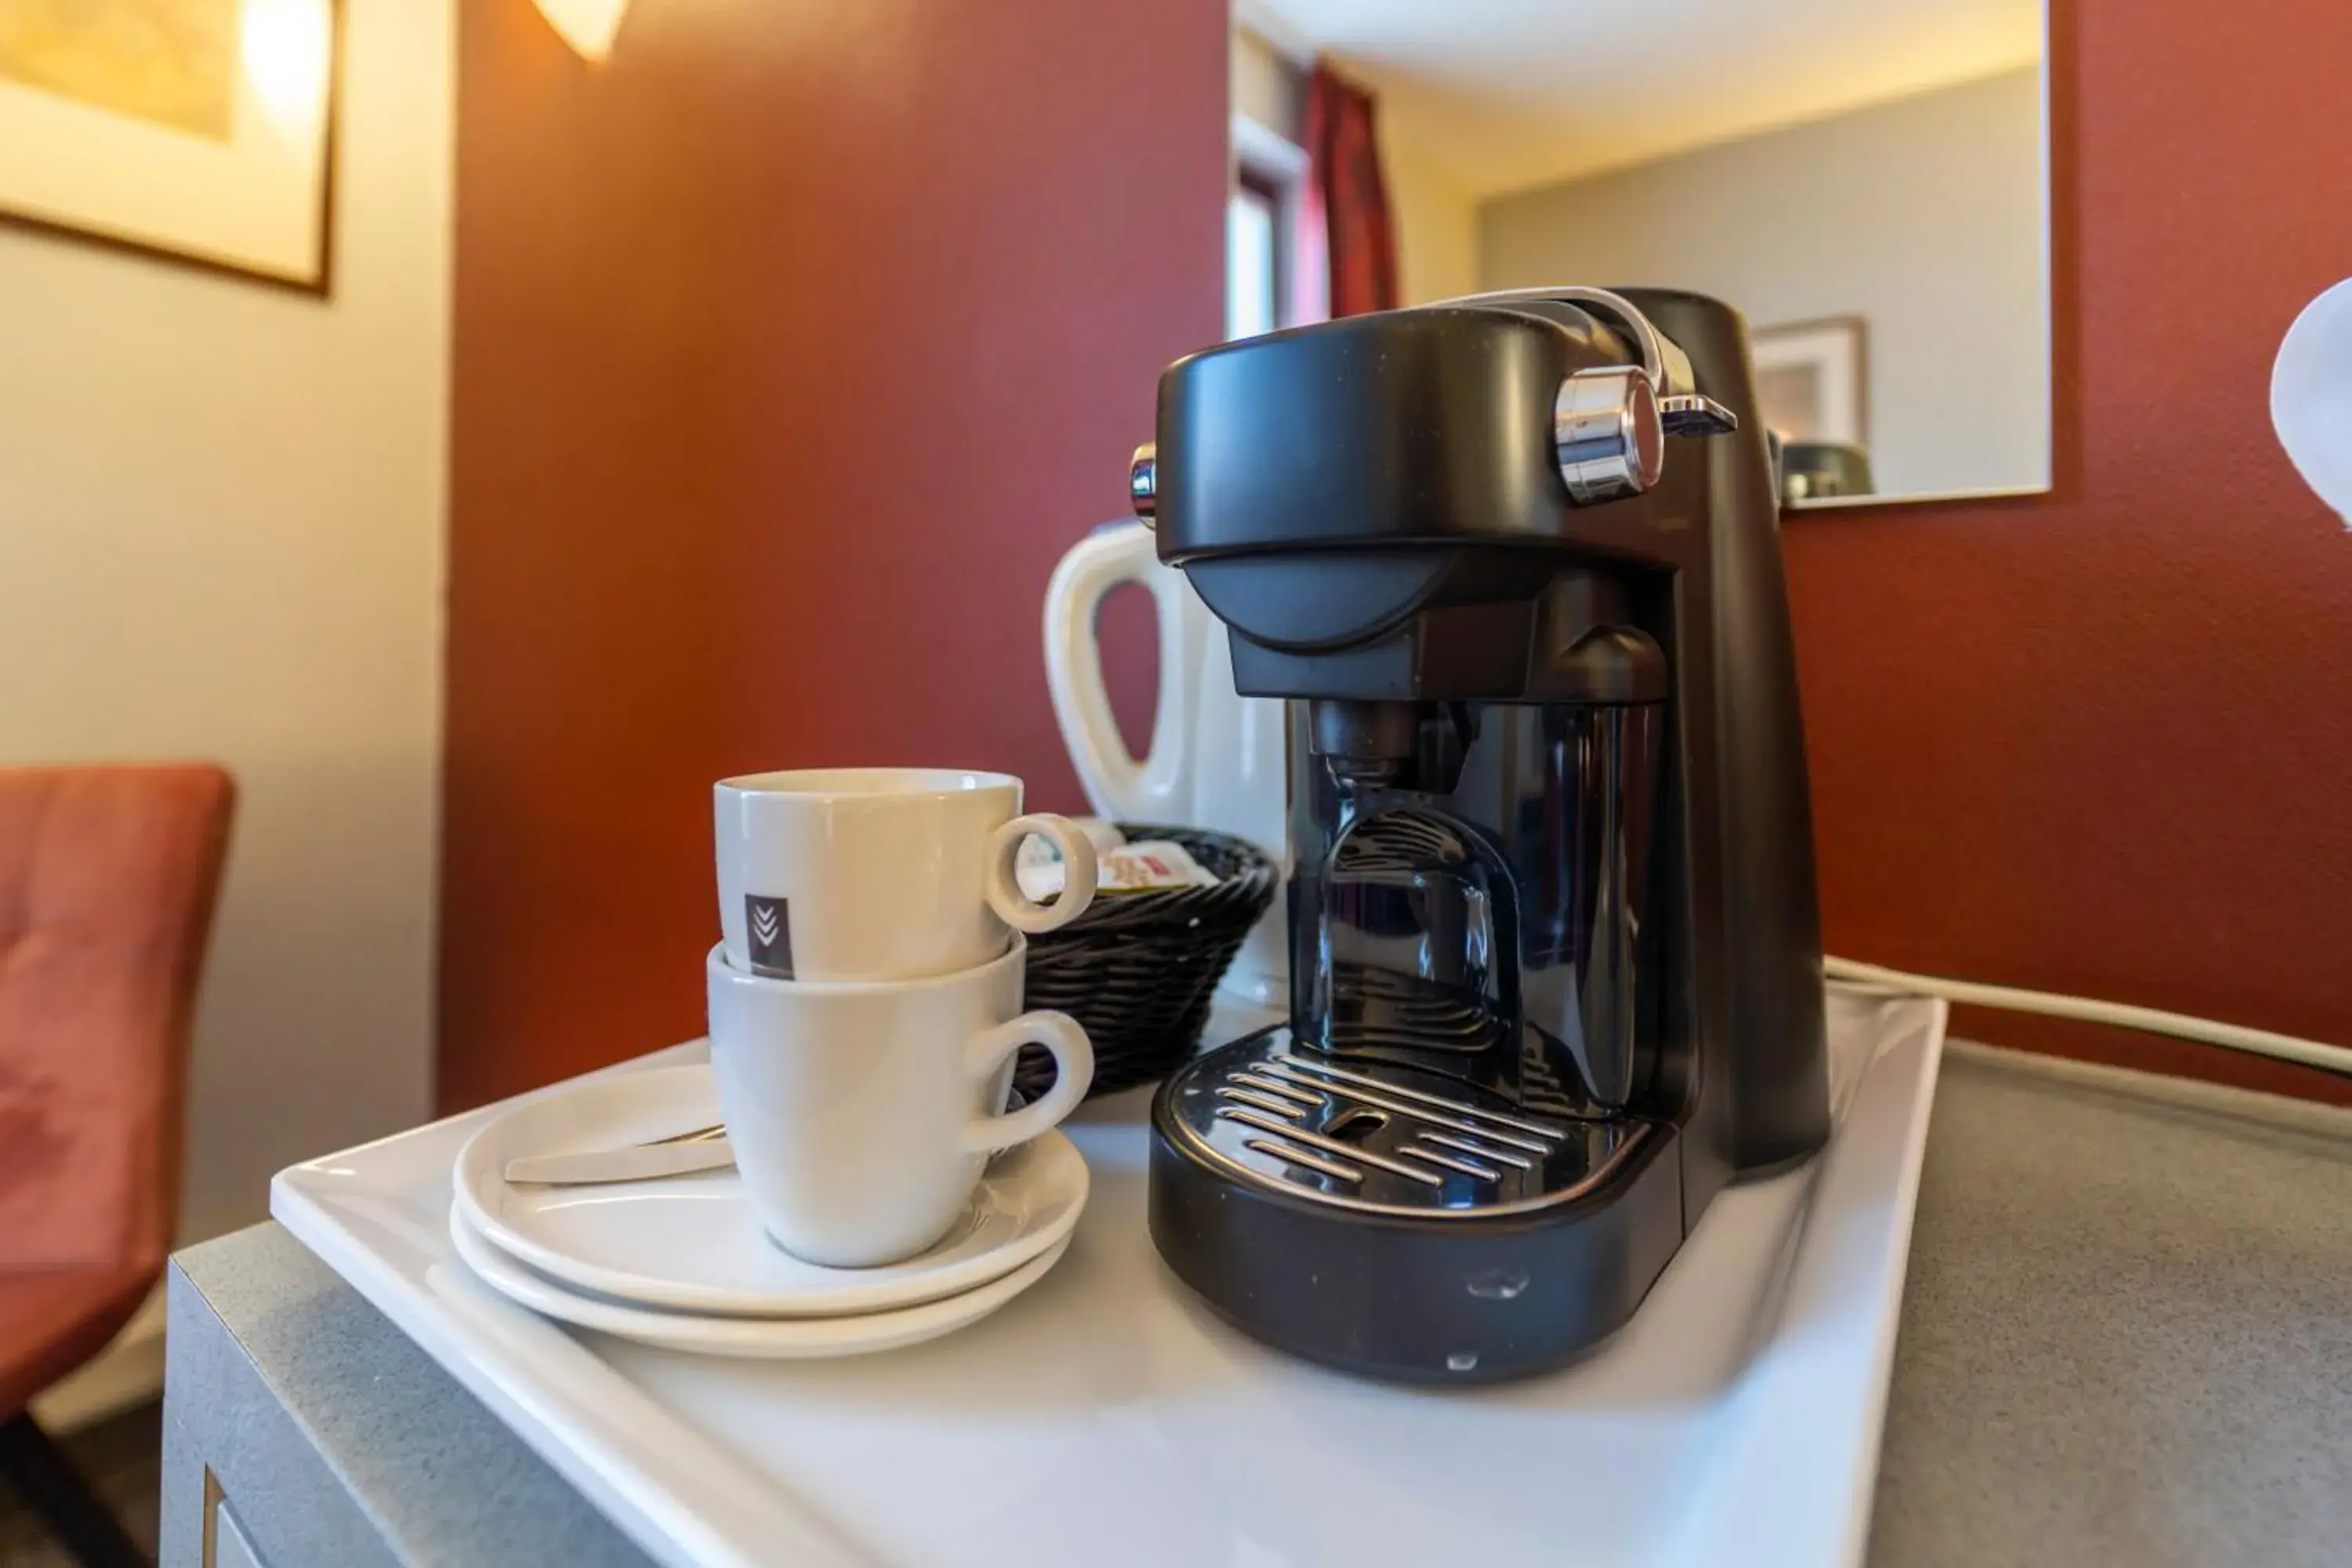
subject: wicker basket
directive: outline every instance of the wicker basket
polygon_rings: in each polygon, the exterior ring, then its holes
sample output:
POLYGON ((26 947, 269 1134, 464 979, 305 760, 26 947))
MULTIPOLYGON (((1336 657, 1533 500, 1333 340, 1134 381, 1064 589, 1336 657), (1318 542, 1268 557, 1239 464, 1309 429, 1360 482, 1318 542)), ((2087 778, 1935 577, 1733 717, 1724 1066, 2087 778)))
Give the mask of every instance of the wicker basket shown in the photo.
MULTIPOLYGON (((1119 823, 1128 840, 1162 839, 1177 843, 1222 881, 1216 886, 1102 896, 1074 922, 1055 931, 1028 938, 1025 1006, 1066 1012, 1078 1020, 1090 1037, 1097 1062, 1090 1095, 1114 1093, 1163 1077, 1195 1052, 1217 986, 1249 931, 1271 904, 1280 879, 1267 856, 1244 839, 1192 828, 1119 823)), ((1025 1047, 1015 1070, 1015 1086, 1032 1100, 1053 1082, 1052 1058, 1041 1047, 1025 1047)))

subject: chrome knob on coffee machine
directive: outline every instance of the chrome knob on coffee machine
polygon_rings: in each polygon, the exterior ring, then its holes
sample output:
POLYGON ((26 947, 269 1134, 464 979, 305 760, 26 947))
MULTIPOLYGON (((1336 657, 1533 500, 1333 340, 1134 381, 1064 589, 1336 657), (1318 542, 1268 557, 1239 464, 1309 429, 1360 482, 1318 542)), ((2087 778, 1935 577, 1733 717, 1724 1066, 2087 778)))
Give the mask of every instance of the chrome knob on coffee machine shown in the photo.
POLYGON ((1241 1330, 1292 1352, 1374 1376, 1480 1381, 1538 1372, 1586 1351, 1627 1321, 1720 1186, 1811 1154, 1828 1133, 1820 944, 1805 763, 1770 472, 1738 316, 1713 300, 1661 290, 1563 288, 1486 296, 1270 334, 1191 355, 1163 374, 1148 476, 1159 551, 1226 626, 1238 691, 1291 700, 1291 994, 1287 1023, 1208 1052, 1165 1082, 1154 1104, 1150 1213, 1153 1240, 1177 1275, 1241 1330))

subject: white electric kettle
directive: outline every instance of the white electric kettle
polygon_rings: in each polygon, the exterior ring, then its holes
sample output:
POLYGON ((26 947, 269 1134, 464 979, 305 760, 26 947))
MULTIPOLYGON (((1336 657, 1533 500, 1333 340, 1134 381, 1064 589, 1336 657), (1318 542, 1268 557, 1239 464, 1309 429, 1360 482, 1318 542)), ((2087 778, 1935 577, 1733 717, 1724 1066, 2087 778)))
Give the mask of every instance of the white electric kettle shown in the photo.
MULTIPOLYGON (((1178 571, 1159 563, 1150 530, 1125 521, 1098 528, 1065 555, 1049 582, 1045 608, 1045 638, 1050 696, 1076 773, 1097 814, 1115 819, 1197 826, 1245 838, 1286 866, 1285 705, 1279 700, 1244 698, 1234 693, 1227 633, 1178 571), (1160 680, 1148 755, 1139 761, 1129 752, 1109 707, 1096 631, 1097 610, 1115 587, 1132 583, 1150 591, 1157 609, 1160 680)), ((1278 895, 1230 967, 1222 989, 1238 998, 1277 1005, 1286 1002, 1286 899, 1278 895)))

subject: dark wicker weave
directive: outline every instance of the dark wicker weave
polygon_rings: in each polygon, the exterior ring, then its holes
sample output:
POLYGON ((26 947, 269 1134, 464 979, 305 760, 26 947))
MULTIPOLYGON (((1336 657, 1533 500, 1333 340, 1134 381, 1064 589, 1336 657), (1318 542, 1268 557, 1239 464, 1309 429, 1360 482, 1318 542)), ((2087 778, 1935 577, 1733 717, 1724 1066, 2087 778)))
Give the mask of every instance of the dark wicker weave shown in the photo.
MULTIPOLYGON (((1223 879, 1218 886, 1103 896, 1068 927, 1027 940, 1025 1006, 1069 1013, 1087 1029, 1097 1058, 1091 1095, 1111 1093, 1160 1079, 1196 1050, 1213 993, 1250 929, 1267 909, 1279 883, 1276 869, 1265 855, 1243 839, 1191 828, 1121 823, 1128 840, 1163 839, 1180 844, 1205 868, 1223 879)), ((1039 1047, 1025 1047, 1016 1068, 1015 1086, 1032 1100, 1052 1083, 1052 1058, 1039 1047)))

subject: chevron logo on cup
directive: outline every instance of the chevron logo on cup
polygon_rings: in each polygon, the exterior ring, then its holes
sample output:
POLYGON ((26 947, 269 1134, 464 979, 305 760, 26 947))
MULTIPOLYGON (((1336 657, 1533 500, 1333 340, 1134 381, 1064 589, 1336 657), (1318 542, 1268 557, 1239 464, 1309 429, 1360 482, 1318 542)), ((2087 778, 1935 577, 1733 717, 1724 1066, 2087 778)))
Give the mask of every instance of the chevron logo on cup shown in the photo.
POLYGON ((791 979, 793 974, 787 900, 746 895, 746 904, 751 972, 763 977, 791 979))

